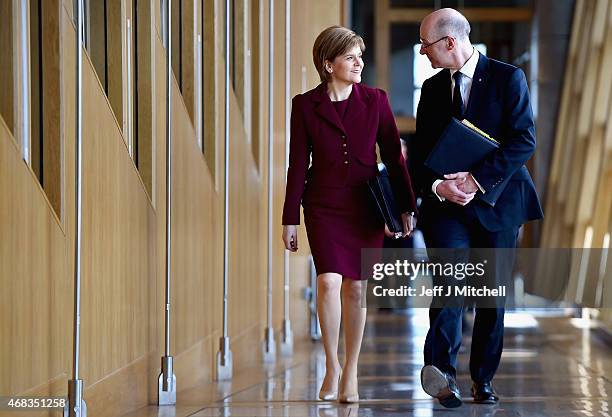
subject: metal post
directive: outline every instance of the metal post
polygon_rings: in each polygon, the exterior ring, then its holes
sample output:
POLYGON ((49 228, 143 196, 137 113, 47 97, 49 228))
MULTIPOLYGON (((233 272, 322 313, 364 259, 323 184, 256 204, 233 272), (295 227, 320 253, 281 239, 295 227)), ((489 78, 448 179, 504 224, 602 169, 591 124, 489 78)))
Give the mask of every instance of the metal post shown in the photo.
POLYGON ((29 30, 29 0, 18 0, 17 6, 18 10, 16 11, 20 23, 19 28, 19 52, 18 71, 20 72, 19 83, 19 87, 21 91, 20 97, 21 111, 20 119, 18 123, 21 127, 22 159, 29 165, 31 165, 31 131, 30 102, 31 98, 30 87, 30 53, 29 30))
POLYGON ((81 267, 82 218, 82 105, 82 67, 83 27, 83 0, 77 0, 76 51, 76 99, 75 136, 76 144, 75 191, 75 258, 74 281, 74 316, 73 339, 73 378, 68 381, 68 400, 63 412, 64 417, 87 417, 86 404, 82 397, 83 393, 83 381, 79 379, 80 320, 80 301, 81 267))
POLYGON ((220 349, 217 353, 217 369, 216 376, 217 380, 228 380, 232 379, 233 369, 233 361, 228 332, 228 295, 229 277, 228 273, 229 267, 229 151, 229 119, 230 73, 230 50, 229 46, 230 30, 230 0, 226 0, 225 29, 225 49, 224 53, 225 59, 225 123, 224 134, 225 140, 224 189, 224 260, 223 283, 223 335, 220 339, 220 349))
POLYGON ((273 100, 274 88, 274 17, 274 0, 269 0, 269 58, 268 81, 268 135, 269 139, 268 148, 268 269, 267 292, 267 324, 262 351, 264 363, 274 363, 276 360, 276 348, 274 338, 274 334, 272 312, 273 260, 273 170, 273 158, 274 136, 273 116, 274 104, 273 100))
POLYGON ((196 107, 195 105, 196 118, 195 122, 196 138, 200 151, 203 151, 203 113, 204 109, 203 100, 203 44, 202 37, 204 22, 204 15, 202 10, 204 6, 202 1, 194 1, 194 22, 195 34, 194 38, 196 49, 196 107))
POLYGON ((165 355, 161 359, 161 372, 158 379, 158 405, 172 405, 176 404, 176 377, 173 371, 173 358, 170 354, 170 329, 171 325, 170 318, 171 260, 171 237, 172 181, 172 110, 171 106, 172 100, 172 91, 171 86, 172 74, 171 57, 172 59, 171 30, 171 7, 170 0, 165 0, 166 18, 166 105, 166 254, 166 261, 165 270, 166 274, 165 319, 165 355))
POLYGON ((196 132, 198 145, 201 152, 203 149, 203 101, 202 103, 203 95, 203 80, 202 71, 203 61, 202 36, 198 32, 196 40, 197 56, 196 55, 197 65, 197 74, 196 78, 197 82, 197 99, 196 132))
POLYGON ((127 71, 127 129, 128 150, 130 156, 133 160, 134 156, 133 122, 133 102, 132 79, 132 47, 131 24, 129 17, 126 21, 127 26, 126 31, 126 47, 127 57, 126 61, 127 71))
MULTIPOLYGON (((286 0, 285 15, 285 110, 285 174, 287 175, 289 160, 290 122, 290 106, 291 86, 290 67, 291 61, 290 56, 291 50, 290 45, 291 39, 290 35, 291 25, 291 0, 286 0)), ((290 318, 290 302, 289 291, 290 287, 289 260, 289 251, 285 249, 284 258, 284 316, 281 341, 280 346, 281 355, 285 357, 293 356, 293 337, 290 318)))
POLYGON ((315 265, 314 260, 312 256, 309 257, 310 269, 310 289, 309 287, 310 299, 309 307, 310 313, 310 333, 311 339, 316 341, 321 339, 322 335, 319 322, 317 308, 317 274, 315 265))

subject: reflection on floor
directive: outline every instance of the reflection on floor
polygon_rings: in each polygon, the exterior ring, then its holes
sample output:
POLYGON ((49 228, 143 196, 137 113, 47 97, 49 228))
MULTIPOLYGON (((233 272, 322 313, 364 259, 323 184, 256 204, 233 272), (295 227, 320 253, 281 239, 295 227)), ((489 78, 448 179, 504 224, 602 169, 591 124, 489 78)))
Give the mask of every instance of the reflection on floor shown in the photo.
POLYGON ((531 417, 548 416, 611 416, 610 406, 612 390, 612 350, 584 326, 578 326, 567 318, 537 318, 524 314, 509 314, 506 321, 505 346, 501 366, 493 383, 502 400, 497 406, 473 404, 469 395, 470 380, 468 366, 470 336, 466 331, 460 358, 458 382, 466 403, 460 409, 445 410, 421 390, 418 375, 422 366, 422 348, 427 327, 427 309, 414 309, 395 313, 370 312, 360 362, 360 404, 348 405, 314 400, 324 374, 324 357, 320 344, 307 342, 300 343, 292 360, 282 360, 271 368, 260 367, 238 374, 231 383, 211 384, 179 393, 176 407, 150 407, 131 413, 128 417, 157 416, 191 416, 196 417, 219 416, 324 416, 328 417, 363 416, 381 417, 392 416, 527 416, 531 417))

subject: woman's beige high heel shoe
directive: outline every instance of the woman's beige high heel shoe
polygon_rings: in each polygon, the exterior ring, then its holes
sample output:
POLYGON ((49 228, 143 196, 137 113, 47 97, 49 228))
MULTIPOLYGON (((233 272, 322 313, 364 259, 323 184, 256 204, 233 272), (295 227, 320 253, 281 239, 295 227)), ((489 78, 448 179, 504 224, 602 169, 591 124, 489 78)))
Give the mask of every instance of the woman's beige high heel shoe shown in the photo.
MULTIPOLYGON (((330 390, 324 391, 321 387, 321 389, 319 393, 319 399, 325 401, 334 401, 338 399, 338 392, 337 388, 335 391, 330 390)), ((342 373, 340 370, 340 374, 338 380, 338 387, 339 385, 342 373)))
POLYGON ((357 403, 359 402, 359 398, 358 391, 351 393, 344 392, 340 392, 338 396, 338 401, 341 403, 357 403))
POLYGON ((340 393, 338 397, 338 401, 341 403, 349 403, 347 404, 354 403, 358 403, 359 401, 359 395, 357 394, 352 394, 340 393))

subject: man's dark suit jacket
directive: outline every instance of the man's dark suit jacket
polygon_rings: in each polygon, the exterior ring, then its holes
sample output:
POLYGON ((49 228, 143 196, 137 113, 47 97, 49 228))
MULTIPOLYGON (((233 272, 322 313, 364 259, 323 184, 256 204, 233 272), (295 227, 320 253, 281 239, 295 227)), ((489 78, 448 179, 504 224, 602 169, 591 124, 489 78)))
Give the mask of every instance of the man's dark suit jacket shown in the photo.
MULTIPOLYGON (((488 58, 480 53, 464 118, 468 120, 500 142, 500 149, 469 171, 486 192, 503 185, 504 179, 511 177, 504 190, 492 206, 475 197, 468 205, 472 205, 481 224, 488 230, 492 232, 508 229, 543 217, 542 209, 532 180, 524 164, 532 155, 536 146, 534 122, 525 75, 520 68, 488 58)), ((418 193, 424 197, 423 215, 440 210, 451 212, 457 208, 456 204, 447 201, 441 202, 432 194, 431 187, 435 179, 444 179, 423 165, 424 161, 451 119, 452 109, 451 81, 450 70, 444 69, 423 83, 417 115, 416 139, 414 149, 414 170, 413 179, 418 193)))

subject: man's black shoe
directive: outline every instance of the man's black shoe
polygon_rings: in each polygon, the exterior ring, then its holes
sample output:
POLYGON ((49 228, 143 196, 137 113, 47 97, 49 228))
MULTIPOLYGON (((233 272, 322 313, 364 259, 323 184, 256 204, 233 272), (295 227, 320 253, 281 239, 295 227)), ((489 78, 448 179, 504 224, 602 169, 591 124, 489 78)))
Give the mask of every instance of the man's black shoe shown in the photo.
POLYGON ((432 365, 425 365, 421 371, 421 383, 424 390, 429 395, 438 399, 440 404, 447 408, 455 408, 462 405, 462 401, 459 390, 453 377, 432 365))
POLYGON ((490 382, 484 383, 473 383, 471 390, 475 403, 486 404, 494 404, 498 402, 499 398, 496 394, 490 382))

